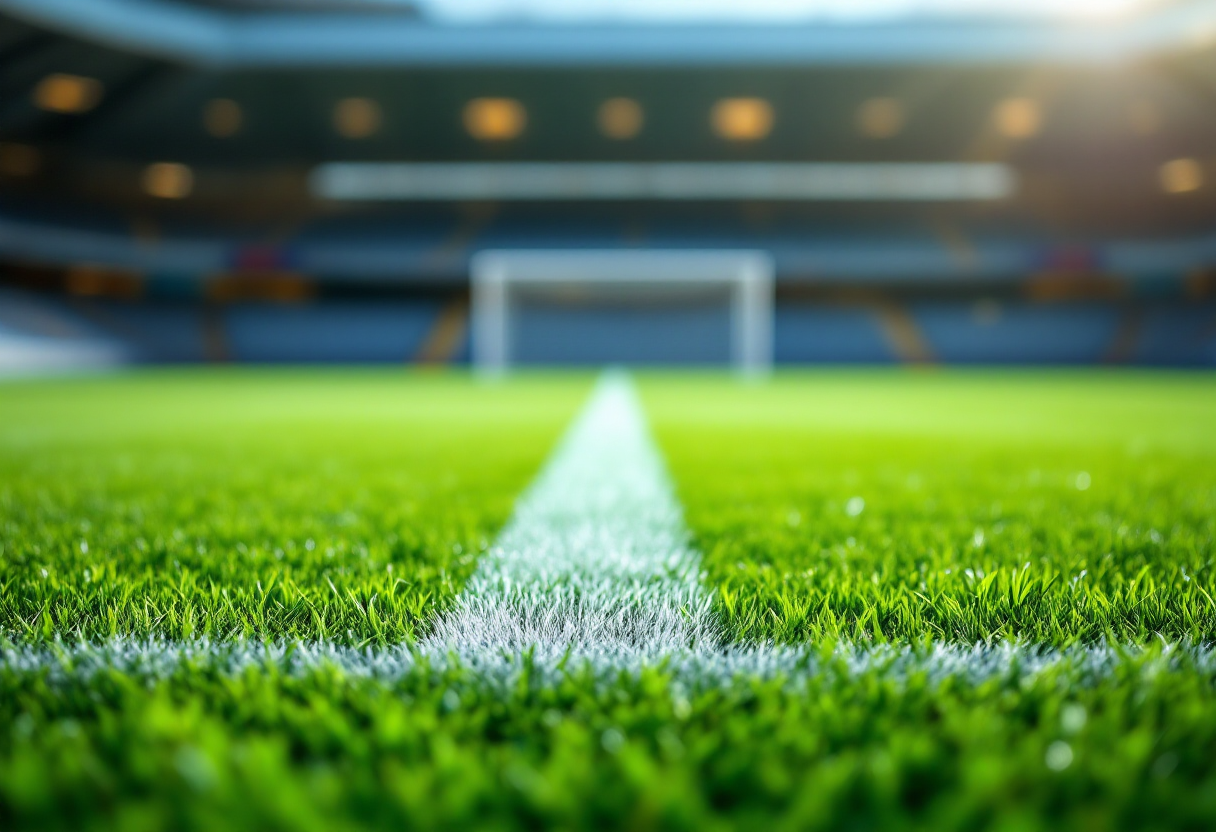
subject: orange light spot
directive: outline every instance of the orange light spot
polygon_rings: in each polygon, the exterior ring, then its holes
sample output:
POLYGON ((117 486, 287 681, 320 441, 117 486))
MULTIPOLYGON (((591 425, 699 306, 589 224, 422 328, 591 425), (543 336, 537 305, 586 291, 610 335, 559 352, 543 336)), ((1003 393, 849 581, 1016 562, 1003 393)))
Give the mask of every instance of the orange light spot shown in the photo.
POLYGON ((379 105, 369 98, 353 97, 340 100, 334 109, 334 126, 338 133, 347 139, 363 139, 374 135, 380 128, 382 117, 379 105))
POLYGON ((464 109, 463 118, 465 128, 473 138, 484 141, 503 141, 516 138, 523 133, 526 126, 527 116, 525 109, 519 101, 509 98, 477 98, 468 102, 464 109))
POLYGON ((717 101, 711 111, 711 124, 716 134, 725 139, 732 141, 756 141, 764 138, 771 132, 774 122, 774 113, 770 102, 760 98, 729 98, 717 101))
POLYGON ((607 137, 618 140, 627 140, 636 137, 641 131, 644 121, 643 110, 637 101, 630 98, 618 97, 607 100, 600 106, 597 119, 601 132, 607 137))
POLYGON ((143 188, 148 195, 164 199, 181 199, 187 197, 193 191, 194 179, 193 172, 188 166, 177 163, 162 162, 149 165, 144 171, 142 179, 143 188))
POLYGON ((233 99, 212 99, 204 108, 203 119, 204 127, 210 135, 219 138, 229 138, 240 132, 244 120, 242 108, 233 99))
POLYGON ((34 89, 34 102, 39 108, 51 112, 70 114, 77 114, 89 111, 98 105, 103 95, 103 86, 99 81, 86 77, 62 73, 56 73, 43 78, 34 89))

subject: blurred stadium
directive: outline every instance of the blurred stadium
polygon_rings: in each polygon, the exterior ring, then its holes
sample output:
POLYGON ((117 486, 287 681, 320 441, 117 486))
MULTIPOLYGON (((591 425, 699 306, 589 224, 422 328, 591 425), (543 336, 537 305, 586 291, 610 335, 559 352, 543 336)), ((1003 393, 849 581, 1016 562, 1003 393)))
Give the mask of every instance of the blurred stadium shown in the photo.
POLYGON ((1215 0, 0 0, 0 831, 620 830, 999 831, 1216 830, 1216 92, 1215 0))
MULTIPOLYGON (((483 250, 744 250, 768 253, 776 275, 772 354, 776 364, 905 362, 1210 366, 1216 363, 1216 159, 1216 4, 1207 1, 1048 3, 875 2, 584 4, 494 0, 0 0, 0 362, 13 369, 140 362, 469 362, 470 260, 483 250)), ((710 297, 593 296, 574 290, 532 299, 516 318, 514 348, 520 362, 710 364, 724 361, 730 315, 710 297)))

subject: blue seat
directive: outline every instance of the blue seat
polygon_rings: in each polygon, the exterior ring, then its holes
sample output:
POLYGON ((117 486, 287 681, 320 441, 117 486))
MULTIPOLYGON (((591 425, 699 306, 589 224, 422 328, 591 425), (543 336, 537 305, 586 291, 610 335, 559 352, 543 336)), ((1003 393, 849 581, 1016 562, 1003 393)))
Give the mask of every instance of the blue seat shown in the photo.
POLYGON ((1121 314, 1115 305, 1091 303, 1036 304, 1019 301, 1000 304, 922 303, 913 305, 910 310, 935 358, 946 363, 1080 364, 1101 362, 1109 353, 1119 330, 1121 314))
POLYGON ((821 305, 790 304, 777 306, 774 317, 774 360, 778 363, 891 363, 896 359, 873 312, 865 308, 821 305))
POLYGON ((439 303, 415 302, 332 301, 297 305, 253 303, 238 304, 226 309, 224 315, 225 332, 231 357, 237 360, 256 362, 324 362, 343 363, 366 362, 402 362, 414 359, 437 318, 439 303))

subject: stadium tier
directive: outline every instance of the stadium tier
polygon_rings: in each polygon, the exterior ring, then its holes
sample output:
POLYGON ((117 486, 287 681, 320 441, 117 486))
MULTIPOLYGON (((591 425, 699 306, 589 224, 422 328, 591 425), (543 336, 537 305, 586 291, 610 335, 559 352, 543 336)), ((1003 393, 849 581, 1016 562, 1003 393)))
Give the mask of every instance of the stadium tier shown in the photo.
MULTIPOLYGON (((963 16, 770 20, 730 28, 699 23, 594 25, 575 16, 553 22, 475 18, 474 4, 346 2, 157 2, 153 0, 0 0, 0 277, 8 293, 87 321, 122 355, 145 361, 467 361, 470 261, 482 250, 756 250, 772 256, 776 280, 773 352, 776 362, 1123 363, 1210 365, 1216 352, 1216 202, 1214 2, 1164 2, 1112 20, 963 16)), ((542 363, 719 362, 729 321, 716 309, 589 305, 569 300, 520 317, 520 360, 542 363)))

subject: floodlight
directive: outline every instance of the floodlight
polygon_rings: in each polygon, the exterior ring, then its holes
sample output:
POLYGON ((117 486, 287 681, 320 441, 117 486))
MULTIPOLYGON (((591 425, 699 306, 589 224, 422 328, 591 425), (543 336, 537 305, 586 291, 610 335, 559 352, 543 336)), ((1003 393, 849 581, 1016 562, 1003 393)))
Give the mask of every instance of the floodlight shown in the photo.
POLYGON ((361 139, 369 137, 378 131, 381 121, 381 113, 379 105, 374 101, 367 98, 356 97, 344 99, 337 104, 334 111, 334 125, 339 134, 348 139, 361 139))
POLYGON ((484 141, 503 141, 517 138, 523 131, 526 125, 526 112, 521 102, 508 98, 477 98, 467 103, 464 112, 464 124, 471 137, 484 141))
POLYGON ((1160 170, 1160 181, 1162 189, 1168 194, 1178 194, 1194 192, 1202 187, 1204 179, 1204 173, 1202 167, 1195 159, 1187 158, 1181 158, 1165 163, 1160 170))
POLYGON ((1000 102, 994 112, 994 120, 997 128, 1001 134, 1010 139, 1025 139, 1032 138, 1040 132, 1042 125, 1042 114, 1040 104, 1033 99, 1025 97, 1013 97, 1000 102))
POLYGON ((771 131, 774 120, 773 108, 769 102, 760 98, 727 98, 716 102, 711 111, 711 123, 714 130, 720 137, 732 141, 755 141, 765 138, 771 131))
POLYGON ((606 137, 619 140, 631 139, 637 136, 642 128, 644 120, 643 110, 636 100, 623 97, 607 99, 600 107, 598 113, 598 124, 601 131, 606 137))
POLYGON ((102 84, 95 79, 63 73, 57 73, 45 77, 34 90, 34 101, 39 108, 51 112, 70 114, 84 113, 92 109, 100 102, 103 92, 102 84))
POLYGON ((161 162, 150 165, 144 171, 142 182, 145 191, 148 195, 164 199, 182 199, 189 195, 193 189, 193 172, 188 166, 178 163, 161 162))
POLYGON ((208 133, 217 138, 229 138, 240 132, 243 122, 243 112, 238 103, 230 99, 214 99, 207 104, 204 110, 204 125, 208 133))
POLYGON ((887 97, 868 99, 860 107, 858 113, 858 126, 861 133, 868 138, 885 139, 895 137, 904 127, 905 115, 903 107, 898 100, 887 97))

